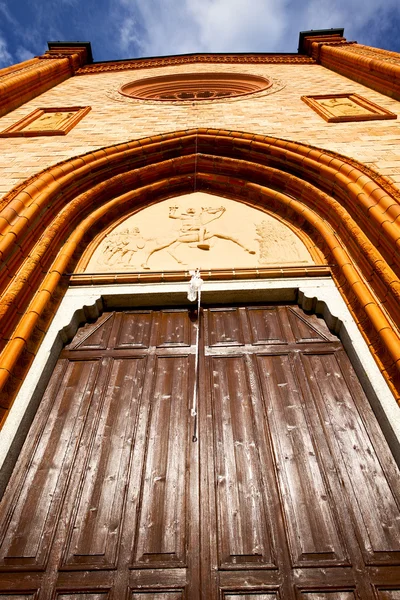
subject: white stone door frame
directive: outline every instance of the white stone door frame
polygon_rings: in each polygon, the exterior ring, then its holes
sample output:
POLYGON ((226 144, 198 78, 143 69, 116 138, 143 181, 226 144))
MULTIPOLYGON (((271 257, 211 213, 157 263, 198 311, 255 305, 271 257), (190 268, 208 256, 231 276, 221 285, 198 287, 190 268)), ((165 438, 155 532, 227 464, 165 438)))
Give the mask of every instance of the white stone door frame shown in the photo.
MULTIPOLYGON (((70 287, 66 293, 14 402, 0 435, 0 492, 4 489, 29 427, 62 348, 75 334, 79 326, 96 318, 106 310, 140 307, 184 305, 189 304, 187 298, 188 282, 173 283, 84 286, 70 287)), ((347 352, 395 457, 400 464, 400 408, 396 402, 334 282, 330 277, 313 277, 309 278, 290 278, 247 280, 207 281, 203 283, 202 300, 206 303, 297 302, 303 309, 322 315, 331 330, 339 336, 347 352)))

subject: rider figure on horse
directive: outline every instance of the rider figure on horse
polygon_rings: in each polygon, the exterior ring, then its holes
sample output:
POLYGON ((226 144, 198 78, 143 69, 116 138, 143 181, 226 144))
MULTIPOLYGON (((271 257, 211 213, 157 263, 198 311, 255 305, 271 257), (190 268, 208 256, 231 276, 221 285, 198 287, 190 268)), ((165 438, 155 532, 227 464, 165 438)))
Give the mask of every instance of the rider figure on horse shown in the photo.
POLYGON ((226 210, 223 206, 217 208, 203 207, 198 211, 194 208, 191 207, 177 214, 178 206, 169 207, 169 218, 176 219, 180 219, 182 223, 180 228, 178 241, 183 242, 194 242, 199 249, 206 250, 210 250, 210 245, 205 242, 206 225, 212 221, 220 217, 226 210))

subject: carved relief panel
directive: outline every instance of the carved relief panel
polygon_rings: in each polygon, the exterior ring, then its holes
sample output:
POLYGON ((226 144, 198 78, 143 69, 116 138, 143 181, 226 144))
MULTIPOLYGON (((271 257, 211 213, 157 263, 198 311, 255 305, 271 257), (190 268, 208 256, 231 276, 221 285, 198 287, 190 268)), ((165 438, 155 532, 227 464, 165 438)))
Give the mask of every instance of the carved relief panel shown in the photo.
POLYGON ((92 109, 89 107, 59 107, 57 108, 41 108, 37 109, 16 123, 0 133, 0 137, 29 137, 42 136, 65 135, 92 109))
POLYGON ((221 268, 252 268, 276 265, 302 265, 315 264, 303 241, 286 225, 268 214, 235 201, 199 192, 161 202, 132 215, 97 238, 89 252, 91 256, 79 269, 91 273, 182 270, 188 268, 216 269, 221 268))
POLYGON ((397 115, 356 94, 347 93, 343 94, 337 94, 306 96, 300 98, 326 121, 330 123, 388 119, 396 119, 397 115))

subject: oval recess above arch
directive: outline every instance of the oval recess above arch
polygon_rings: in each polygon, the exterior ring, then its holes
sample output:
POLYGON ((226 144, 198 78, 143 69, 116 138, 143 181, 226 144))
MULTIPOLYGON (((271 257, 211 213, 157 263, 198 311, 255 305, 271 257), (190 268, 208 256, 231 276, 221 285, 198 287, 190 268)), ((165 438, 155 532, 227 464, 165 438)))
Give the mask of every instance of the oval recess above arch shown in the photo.
POLYGON ((264 77, 243 73, 198 72, 199 73, 173 74, 146 78, 133 81, 123 85, 118 92, 124 96, 137 99, 175 102, 184 101, 199 101, 238 97, 266 90, 272 86, 272 81, 264 77))
POLYGON ((115 223, 118 218, 161 201, 197 190, 245 203, 279 217, 295 229, 300 228, 324 255, 337 285, 354 316, 382 372, 397 398, 400 394, 400 208, 399 191, 366 167, 351 159, 299 143, 270 137, 223 130, 198 129, 175 132, 128 142, 80 156, 48 168, 19 186, 2 199, 0 221, 0 256, 2 260, 0 314, 2 332, 0 366, 0 407, 7 410, 48 327, 55 309, 68 284, 68 277, 95 236, 115 223))
POLYGON ((313 265, 322 261, 322 256, 318 255, 308 237, 264 211, 233 200, 203 192, 194 192, 159 202, 113 224, 95 238, 83 255, 76 268, 77 272, 94 273, 133 272, 154 271, 158 272, 175 271, 180 268, 223 269, 241 269, 313 265))

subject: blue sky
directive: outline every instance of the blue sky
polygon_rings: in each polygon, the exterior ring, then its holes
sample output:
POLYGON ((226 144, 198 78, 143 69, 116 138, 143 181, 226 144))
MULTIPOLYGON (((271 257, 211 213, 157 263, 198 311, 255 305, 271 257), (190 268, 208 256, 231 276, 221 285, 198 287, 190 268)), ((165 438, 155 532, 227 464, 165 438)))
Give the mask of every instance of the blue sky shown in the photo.
POLYGON ((195 52, 297 52, 298 33, 302 30, 336 27, 344 27, 347 39, 400 52, 400 0, 84 0, 0 0, 0 68, 43 53, 47 48, 47 41, 91 41, 95 61, 195 52))

